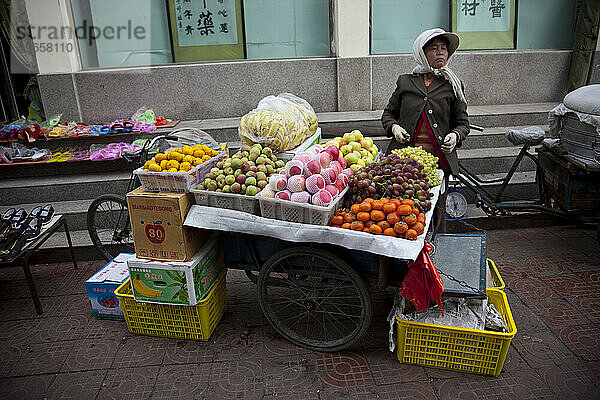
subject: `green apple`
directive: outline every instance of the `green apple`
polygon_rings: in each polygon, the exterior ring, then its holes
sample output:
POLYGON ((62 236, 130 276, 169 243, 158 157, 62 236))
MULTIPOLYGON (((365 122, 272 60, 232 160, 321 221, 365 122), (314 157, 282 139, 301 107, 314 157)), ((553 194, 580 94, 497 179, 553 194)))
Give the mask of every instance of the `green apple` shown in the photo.
POLYGON ((353 148, 350 144, 348 144, 340 147, 340 150, 344 156, 353 152, 354 149, 353 148))
POLYGON ((344 133, 343 138, 347 143, 350 143, 356 141, 356 136, 355 134, 351 132, 346 132, 348 133, 344 133))
POLYGON ((361 139, 360 140, 361 147, 366 148, 364 149, 370 150, 373 144, 373 142, 372 138, 368 137, 365 137, 361 139))
POLYGON ((335 137, 334 140, 338 142, 340 149, 341 147, 342 146, 347 144, 347 142, 341 137, 335 137))
POLYGON ((370 164, 373 163, 373 157, 371 157, 370 155, 368 156, 364 158, 363 158, 366 164, 370 164))
POLYGON ((362 167, 365 167, 366 163, 364 159, 363 160, 362 158, 357 160, 356 164, 362 167))
POLYGON ((339 150, 340 146, 340 145, 338 141, 334 140, 329 140, 331 141, 326 142, 324 146, 322 147, 326 148, 331 145, 332 145, 338 148, 339 150))
POLYGON ((363 136, 359 129, 358 131, 357 128, 355 131, 354 129, 351 133, 355 135, 357 141, 361 140, 363 137, 363 136))
POLYGON ((373 157, 377 157, 376 156, 378 152, 378 149, 376 148, 372 148, 371 151, 370 151, 373 157))
POLYGON ((363 148, 362 147, 359 151, 359 152, 361 156, 361 158, 367 157, 370 154, 369 151, 363 148))
POLYGON ((356 164, 351 164, 349 168, 355 173, 359 171, 359 170, 363 168, 360 165, 356 164))
POLYGON ((351 152, 353 153, 349 153, 344 156, 347 165, 355 164, 360 158, 360 156, 358 152, 351 152))
POLYGON ((258 193, 258 189, 256 186, 252 185, 248 186, 247 187, 245 193, 245 194, 250 196, 254 196, 258 193))
POLYGON ((231 166, 234 170, 239 169, 242 163, 242 162, 241 158, 235 158, 231 159, 231 166))

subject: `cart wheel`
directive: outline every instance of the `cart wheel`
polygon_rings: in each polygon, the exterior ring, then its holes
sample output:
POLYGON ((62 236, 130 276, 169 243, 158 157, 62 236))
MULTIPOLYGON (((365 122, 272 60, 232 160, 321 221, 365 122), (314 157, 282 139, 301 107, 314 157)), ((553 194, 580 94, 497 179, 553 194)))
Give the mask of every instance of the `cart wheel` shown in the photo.
POLYGON ((265 316, 274 329, 291 342, 306 349, 327 352, 337 351, 350 347, 362 337, 370 325, 372 317, 371 299, 365 283, 349 265, 339 258, 319 249, 304 247, 297 247, 282 250, 273 255, 264 265, 260 272, 258 282, 258 300, 265 316))

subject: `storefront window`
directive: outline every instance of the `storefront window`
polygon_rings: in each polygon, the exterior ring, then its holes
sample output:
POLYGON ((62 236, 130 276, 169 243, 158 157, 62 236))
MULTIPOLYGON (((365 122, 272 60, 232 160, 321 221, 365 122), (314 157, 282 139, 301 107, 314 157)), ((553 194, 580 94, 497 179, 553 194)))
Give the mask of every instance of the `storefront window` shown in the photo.
POLYGON ((575 18, 576 14, 577 1, 571 0, 529 0, 518 2, 517 34, 516 43, 516 49, 571 49, 573 45, 575 28, 576 22, 575 18))
POLYGON ((412 53, 412 44, 417 35, 427 29, 438 27, 456 32, 461 38, 461 49, 571 49, 573 44, 578 2, 573 0, 407 0, 371 0, 371 54, 412 53))
POLYGON ((191 62, 244 59, 264 59, 330 56, 329 0, 116 0, 72 0, 73 10, 83 67, 87 69, 109 67, 166 64, 174 62, 191 62))
POLYGON ((450 6, 448 0, 371 0, 371 54, 412 53, 412 46, 415 38, 424 30, 436 27, 449 30, 449 14, 450 6))
POLYGON ((96 68, 163 64, 172 62, 172 57, 165 0, 72 0, 76 32, 80 49, 83 68, 96 68))

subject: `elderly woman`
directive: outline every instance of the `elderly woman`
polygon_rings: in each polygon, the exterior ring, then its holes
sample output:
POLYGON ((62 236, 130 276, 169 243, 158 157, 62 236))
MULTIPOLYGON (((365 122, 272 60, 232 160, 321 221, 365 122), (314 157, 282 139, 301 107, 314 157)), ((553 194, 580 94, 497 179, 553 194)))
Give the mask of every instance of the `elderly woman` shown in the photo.
MULTIPOLYGON (((458 158, 455 150, 469 134, 469 125, 466 102, 461 81, 446 64, 459 45, 458 35, 436 28, 421 33, 416 39, 413 45, 413 54, 417 64, 413 69, 412 74, 403 74, 398 78, 396 88, 384 110, 381 120, 387 135, 393 138, 387 150, 388 155, 393 149, 409 146, 419 146, 438 157, 440 167, 445 173, 446 189, 449 173, 458 174, 458 158)), ((445 191, 438 201, 435 216, 437 232, 445 232, 445 191)))

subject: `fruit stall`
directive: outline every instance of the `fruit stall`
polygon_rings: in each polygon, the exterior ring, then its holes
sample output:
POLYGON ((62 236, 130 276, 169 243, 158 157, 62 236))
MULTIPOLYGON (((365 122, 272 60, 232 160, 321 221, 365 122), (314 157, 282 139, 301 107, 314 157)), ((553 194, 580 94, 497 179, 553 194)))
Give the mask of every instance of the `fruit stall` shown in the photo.
MULTIPOLYGON (((373 314, 370 291, 375 284, 380 290, 389 286, 400 287, 420 259, 429 259, 429 248, 425 238, 432 225, 433 212, 443 187, 443 172, 437 168, 437 158, 418 147, 405 147, 385 156, 372 141, 357 129, 324 141, 313 110, 303 99, 286 93, 263 98, 256 109, 241 117, 238 133, 243 145, 231 155, 225 145, 196 143, 159 152, 135 172, 142 185, 127 194, 127 206, 136 254, 127 259, 129 280, 113 282, 128 328, 134 333, 207 340, 223 314, 226 296, 226 272, 228 268, 242 270, 257 286, 259 304, 266 318, 276 331, 291 342, 307 349, 330 352, 343 350, 357 343, 369 328, 373 314), (154 317, 148 327, 148 314, 154 317), (186 171, 175 170, 183 164, 186 171)), ((507 301, 503 293, 497 295, 499 303, 507 301)), ((499 372, 496 364, 489 373, 499 372)))

